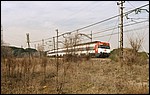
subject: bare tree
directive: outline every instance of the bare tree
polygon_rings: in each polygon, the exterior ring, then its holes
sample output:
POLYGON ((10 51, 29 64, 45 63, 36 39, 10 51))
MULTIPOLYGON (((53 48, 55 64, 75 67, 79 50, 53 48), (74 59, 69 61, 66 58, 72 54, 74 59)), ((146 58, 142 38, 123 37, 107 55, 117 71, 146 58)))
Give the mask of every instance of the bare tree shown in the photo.
POLYGON ((140 63, 142 59, 140 57, 138 52, 140 49, 142 45, 144 37, 138 38, 130 37, 129 40, 129 44, 131 47, 131 49, 127 49, 125 50, 124 48, 124 57, 125 61, 124 62, 129 65, 135 64, 136 63, 140 63))
POLYGON ((134 52, 138 52, 141 47, 141 46, 143 42, 143 39, 145 38, 136 38, 134 39, 130 37, 129 40, 129 42, 134 52))
POLYGON ((80 37, 76 34, 74 35, 69 35, 69 36, 65 38, 65 42, 64 46, 66 49, 66 61, 76 61, 74 60, 77 56, 76 57, 77 53, 76 52, 78 51, 76 47, 77 44, 79 44, 79 41, 80 37))
POLYGON ((43 46, 38 44, 38 45, 37 49, 40 54, 40 57, 43 56, 44 47, 43 46))

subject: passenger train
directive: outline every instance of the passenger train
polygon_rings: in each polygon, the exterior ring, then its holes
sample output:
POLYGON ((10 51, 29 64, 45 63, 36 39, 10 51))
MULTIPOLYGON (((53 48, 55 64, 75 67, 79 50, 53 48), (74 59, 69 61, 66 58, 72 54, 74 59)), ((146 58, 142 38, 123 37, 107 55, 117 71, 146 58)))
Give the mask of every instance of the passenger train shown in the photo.
MULTIPOLYGON (((109 57, 110 53, 110 44, 108 42, 94 41, 92 42, 85 43, 74 45, 73 47, 63 48, 59 48, 58 50, 58 56, 63 56, 68 54, 80 56, 82 57, 83 55, 87 55, 93 57, 109 57)), ((53 50, 55 49, 51 50, 47 52, 47 56, 51 56, 49 57, 56 56, 57 54, 57 50, 53 50)))

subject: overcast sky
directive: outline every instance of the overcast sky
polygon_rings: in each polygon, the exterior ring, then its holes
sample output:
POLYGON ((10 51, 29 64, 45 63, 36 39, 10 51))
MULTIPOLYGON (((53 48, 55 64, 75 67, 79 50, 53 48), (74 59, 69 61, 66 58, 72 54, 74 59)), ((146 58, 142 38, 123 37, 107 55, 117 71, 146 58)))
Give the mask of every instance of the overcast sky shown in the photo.
MULTIPOLYGON (((19 47, 23 46, 25 48, 27 47, 26 40, 26 33, 30 33, 30 42, 44 39, 56 36, 56 31, 54 30, 58 29, 60 34, 78 29, 79 28, 101 21, 113 16, 118 15, 119 11, 119 6, 117 5, 117 1, 1 1, 1 24, 3 27, 3 39, 5 43, 9 43, 11 45, 19 47)), ((149 15, 146 11, 142 11, 141 14, 134 15, 136 13, 132 13, 130 17, 136 18, 137 17, 141 19, 132 19, 134 20, 124 18, 124 22, 128 23, 132 23, 140 21, 145 20, 147 19, 148 21, 138 25, 132 26, 130 26, 124 29, 125 30, 132 29, 133 32, 128 33, 124 33, 124 47, 128 47, 129 46, 128 41, 128 37, 131 36, 133 37, 144 36, 144 41, 142 45, 144 47, 140 50, 145 50, 149 53, 149 15), (142 28, 138 30, 139 29, 135 29, 141 26, 142 28)), ((90 32, 96 33, 106 29, 110 27, 110 28, 118 26, 119 21, 118 18, 116 18, 109 21, 97 25, 84 30, 79 31, 79 32, 87 34, 92 33, 90 32)), ((103 37, 97 37, 99 36, 107 34, 114 33, 118 31, 118 29, 113 29, 115 30, 107 31, 109 33, 105 33, 101 34, 100 33, 93 35, 93 42, 94 40, 105 41, 109 41, 111 45, 112 49, 117 48, 118 48, 118 39, 119 35, 115 35, 103 37)), ((146 4, 149 4, 149 1, 126 1, 124 4, 124 12, 146 4)), ((34 43, 30 45, 33 47, 39 43, 34 43)), ((149 6, 147 6, 146 9, 149 9, 149 6)))

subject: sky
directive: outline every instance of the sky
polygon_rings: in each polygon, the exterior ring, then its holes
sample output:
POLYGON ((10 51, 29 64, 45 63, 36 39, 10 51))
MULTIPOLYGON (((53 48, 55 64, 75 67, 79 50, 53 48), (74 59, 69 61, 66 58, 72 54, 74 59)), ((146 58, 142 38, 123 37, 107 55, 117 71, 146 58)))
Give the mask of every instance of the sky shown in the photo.
MULTIPOLYGON (((10 44, 8 45, 26 48, 27 46, 26 33, 29 33, 30 39, 31 42, 38 41, 40 42, 30 43, 31 47, 36 48, 38 44, 40 44, 43 42, 40 40, 50 38, 56 36, 56 29, 58 29, 60 35, 61 34, 67 32, 73 31, 80 28, 109 18, 115 16, 119 14, 119 5, 117 5, 117 1, 1 1, 1 23, 3 30, 1 35, 3 35, 3 40, 4 42, 10 44)), ((144 51, 149 52, 149 13, 145 11, 141 11, 141 13, 135 14, 134 12, 127 16, 130 18, 136 18, 134 19, 128 19, 124 16, 124 25, 127 24, 134 23, 146 20, 148 20, 144 22, 139 24, 128 26, 124 28, 124 32, 130 30, 130 32, 124 33, 124 47, 130 47, 128 40, 130 36, 132 38, 140 37, 144 37, 144 42, 143 40, 141 51, 144 51)), ((119 29, 113 29, 109 31, 104 30, 106 30, 110 28, 117 27, 120 22, 119 17, 112 19, 94 26, 79 31, 77 31, 81 33, 88 34, 93 33, 92 38, 93 41, 108 41, 111 45, 111 49, 118 48, 119 46, 119 36, 118 34, 114 35, 110 35, 109 34, 111 34, 119 32, 119 29), (103 34, 99 32, 104 31, 103 34), (110 36, 104 36, 105 34, 110 36)), ((124 12, 128 11, 149 3, 149 1, 125 1, 124 6, 124 12)), ((52 40, 45 40, 45 49, 48 49, 53 47, 48 46, 46 42, 47 42, 52 40)), ((90 41, 90 39, 86 39, 85 37, 82 37, 83 40, 90 41)), ((146 7, 143 8, 145 9, 149 9, 149 5, 146 7)), ((63 38, 59 38, 60 41, 63 41, 63 38)), ((51 44, 53 43, 48 43, 51 44)))

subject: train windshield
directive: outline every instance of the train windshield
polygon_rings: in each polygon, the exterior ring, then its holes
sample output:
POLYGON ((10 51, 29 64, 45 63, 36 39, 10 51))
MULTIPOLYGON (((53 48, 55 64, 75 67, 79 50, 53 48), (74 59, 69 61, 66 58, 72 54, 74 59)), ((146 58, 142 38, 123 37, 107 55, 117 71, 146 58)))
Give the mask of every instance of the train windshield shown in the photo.
POLYGON ((100 45, 99 44, 98 48, 109 49, 110 49, 110 46, 100 45))

